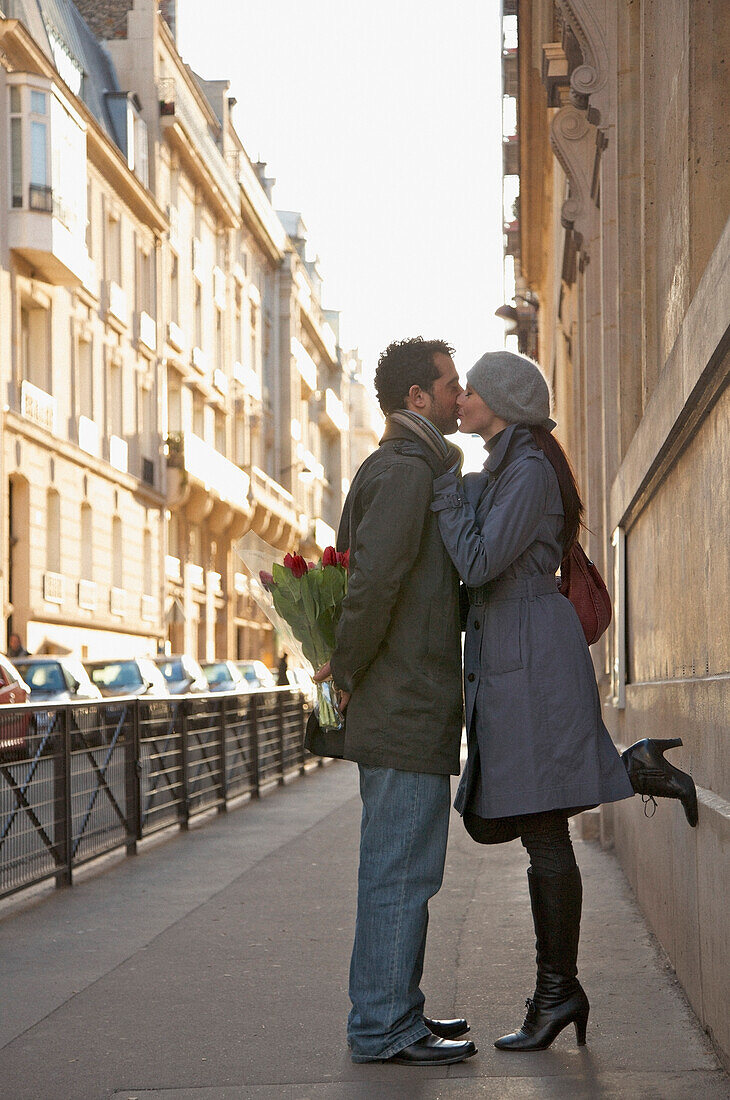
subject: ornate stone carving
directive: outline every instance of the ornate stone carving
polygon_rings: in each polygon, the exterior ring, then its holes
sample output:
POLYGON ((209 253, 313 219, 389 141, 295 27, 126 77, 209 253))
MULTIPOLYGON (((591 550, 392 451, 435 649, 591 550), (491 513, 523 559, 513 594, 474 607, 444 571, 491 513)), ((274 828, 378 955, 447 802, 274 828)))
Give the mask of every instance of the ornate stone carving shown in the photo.
POLYGON ((590 224, 596 209, 592 199, 591 192, 595 154, 595 131, 582 111, 570 104, 559 110, 553 118, 550 129, 551 146, 568 179, 569 194, 561 209, 561 223, 565 228, 573 231, 576 239, 576 246, 581 253, 585 254, 584 242, 591 237, 590 224))
POLYGON ((600 128, 608 127, 608 98, 609 92, 608 69, 608 54, 604 33, 607 0, 556 0, 564 21, 572 30, 580 46, 584 62, 573 69, 570 79, 572 102, 580 109, 587 111, 589 121, 600 128))
POLYGON ((542 50, 542 82, 547 89, 548 107, 561 107, 567 102, 568 92, 570 87, 569 64, 561 43, 557 42, 543 43, 542 50))

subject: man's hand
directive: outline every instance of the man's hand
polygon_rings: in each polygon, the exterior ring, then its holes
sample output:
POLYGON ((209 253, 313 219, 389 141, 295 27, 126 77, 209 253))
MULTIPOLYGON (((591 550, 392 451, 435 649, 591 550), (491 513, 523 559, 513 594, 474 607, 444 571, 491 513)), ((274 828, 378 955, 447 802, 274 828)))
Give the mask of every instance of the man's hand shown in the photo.
MULTIPOLYGON (((314 674, 313 679, 315 683, 319 683, 331 678, 332 674, 329 660, 314 674)), ((338 691, 338 706, 340 711, 344 714, 350 699, 350 692, 338 691)))

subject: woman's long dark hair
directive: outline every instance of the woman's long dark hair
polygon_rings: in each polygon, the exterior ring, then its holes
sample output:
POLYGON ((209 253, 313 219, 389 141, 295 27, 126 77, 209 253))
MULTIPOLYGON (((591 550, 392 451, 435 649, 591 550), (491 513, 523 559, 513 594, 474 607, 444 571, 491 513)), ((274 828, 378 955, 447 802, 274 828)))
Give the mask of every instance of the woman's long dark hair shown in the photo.
POLYGON ((564 557, 569 553, 578 536, 583 524, 584 506, 581 499, 576 479, 567 455, 560 444, 545 427, 538 425, 530 425, 530 431, 537 446, 544 452, 554 469, 557 477, 564 510, 564 523, 561 535, 564 557))

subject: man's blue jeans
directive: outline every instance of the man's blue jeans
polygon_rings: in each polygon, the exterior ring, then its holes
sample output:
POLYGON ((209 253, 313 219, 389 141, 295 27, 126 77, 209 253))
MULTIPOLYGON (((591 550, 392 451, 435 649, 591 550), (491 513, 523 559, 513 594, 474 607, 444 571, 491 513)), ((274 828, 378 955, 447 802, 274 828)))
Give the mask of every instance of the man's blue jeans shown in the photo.
POLYGON ((437 893, 442 883, 450 812, 450 776, 360 765, 360 790, 363 803, 356 930, 350 970, 350 998, 353 1006, 348 1019, 348 1039, 354 1063, 387 1059, 430 1032, 423 1021, 424 996, 419 988, 424 961, 429 899, 437 893))

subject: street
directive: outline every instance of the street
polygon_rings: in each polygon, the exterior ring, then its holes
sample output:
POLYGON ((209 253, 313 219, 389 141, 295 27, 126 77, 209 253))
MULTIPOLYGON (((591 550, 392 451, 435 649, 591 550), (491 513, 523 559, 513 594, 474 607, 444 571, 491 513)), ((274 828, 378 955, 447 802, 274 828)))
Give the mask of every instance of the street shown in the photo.
POLYGON ((147 844, 136 858, 110 860, 102 872, 78 874, 75 888, 6 902, 0 913, 0 981, 3 991, 0 1025, 0 1077, 8 1100, 100 1100, 107 1097, 178 1100, 422 1097, 556 1098, 571 1100, 630 1097, 655 1100, 720 1099, 730 1097, 730 1083, 646 926, 615 857, 595 843, 575 842, 585 894, 579 974, 591 1000, 587 1048, 578 1049, 570 1028, 546 1052, 516 1056, 495 1051, 491 1040, 520 1023, 534 977, 534 944, 524 872, 527 858, 518 842, 483 849, 472 843, 454 814, 444 886, 432 904, 424 986, 431 1015, 468 1015, 480 1054, 464 1064, 430 1070, 350 1063, 345 1043, 348 962, 353 928, 359 803, 354 766, 338 762, 261 799, 159 843, 147 844))

